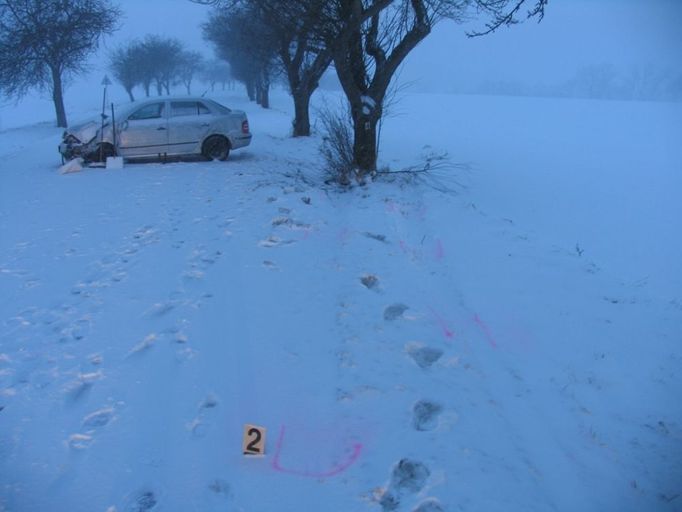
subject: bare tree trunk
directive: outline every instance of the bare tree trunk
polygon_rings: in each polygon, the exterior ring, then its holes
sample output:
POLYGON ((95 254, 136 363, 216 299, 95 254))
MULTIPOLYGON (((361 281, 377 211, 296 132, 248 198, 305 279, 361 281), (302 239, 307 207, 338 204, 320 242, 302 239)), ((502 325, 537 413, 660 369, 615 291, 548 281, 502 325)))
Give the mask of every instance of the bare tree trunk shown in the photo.
POLYGON ((351 106, 351 110, 353 114, 354 135, 353 148, 354 161, 360 173, 361 178, 366 174, 376 171, 378 154, 377 141, 377 126, 380 116, 363 114, 363 104, 356 106, 351 106))
POLYGON ((185 83, 188 96, 191 95, 191 81, 188 81, 185 83))
POLYGON ((134 102, 135 100, 132 90, 132 87, 128 88, 126 88, 126 91, 129 96, 131 102, 134 102))
POLYGON ((161 82, 162 81, 157 81, 156 84, 157 94, 158 96, 162 96, 163 94, 163 86, 161 82))
POLYGON ((378 152, 377 141, 377 125, 383 114, 383 103, 389 86, 394 75, 408 54, 430 33, 432 20, 429 16, 426 0, 410 0, 410 10, 405 12, 402 19, 406 22, 411 16, 410 28, 399 36, 392 45, 385 46, 387 34, 381 30, 380 12, 370 16, 362 13, 362 2, 352 1, 352 7, 355 11, 348 25, 330 43, 333 48, 333 58, 338 76, 346 96, 350 102, 354 128, 354 164, 358 167, 359 179, 376 170, 378 152))
POLYGON ((255 101, 256 99, 256 89, 254 83, 251 81, 246 81, 245 84, 246 89, 248 97, 249 97, 250 101, 255 101))
POLYGON ((269 84, 265 85, 259 84, 256 89, 256 96, 257 94, 256 100, 259 105, 264 108, 268 109, 270 108, 269 93, 269 84))
POLYGON ((67 128, 67 121, 63 99, 63 88, 61 74, 59 70, 55 67, 51 67, 52 79, 53 83, 52 88, 53 103, 54 102, 57 120, 57 126, 63 128, 67 128))
POLYGON ((293 137, 306 136, 310 136, 310 129, 309 106, 312 93, 304 88, 300 88, 293 92, 293 98, 295 110, 295 116, 293 122, 293 137))

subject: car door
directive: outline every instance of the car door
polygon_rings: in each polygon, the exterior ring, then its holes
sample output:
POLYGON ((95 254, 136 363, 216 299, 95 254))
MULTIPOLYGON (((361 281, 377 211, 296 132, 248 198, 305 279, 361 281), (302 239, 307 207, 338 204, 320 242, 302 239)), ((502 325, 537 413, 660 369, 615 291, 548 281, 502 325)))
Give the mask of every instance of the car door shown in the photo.
POLYGON ((170 102, 169 133, 169 153, 174 154, 179 154, 198 153, 201 151, 200 144, 207 134, 211 127, 214 116, 210 110, 203 102, 195 100, 176 100, 170 102))
POLYGON ((168 122, 166 100, 146 104, 131 113, 121 126, 118 143, 119 154, 125 157, 134 157, 153 156, 168 152, 168 122))

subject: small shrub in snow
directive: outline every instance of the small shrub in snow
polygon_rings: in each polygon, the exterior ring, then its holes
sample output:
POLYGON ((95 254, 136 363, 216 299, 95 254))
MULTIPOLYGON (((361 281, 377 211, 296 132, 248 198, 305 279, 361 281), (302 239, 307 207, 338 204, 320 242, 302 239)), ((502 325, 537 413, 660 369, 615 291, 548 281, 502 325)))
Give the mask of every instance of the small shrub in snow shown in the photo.
POLYGON ((351 185, 351 178, 357 175, 354 163, 352 123, 347 106, 337 111, 327 107, 319 111, 319 117, 325 133, 320 150, 325 162, 326 183, 337 183, 343 186, 351 185))

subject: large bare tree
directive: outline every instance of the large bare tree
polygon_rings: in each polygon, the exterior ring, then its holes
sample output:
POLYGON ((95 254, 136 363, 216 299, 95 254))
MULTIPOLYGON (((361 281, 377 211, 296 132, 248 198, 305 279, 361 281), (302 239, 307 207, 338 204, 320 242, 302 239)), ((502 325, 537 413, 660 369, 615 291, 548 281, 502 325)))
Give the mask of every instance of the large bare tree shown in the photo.
POLYGON ((87 57, 97 48, 102 37, 116 31, 121 13, 109 0, 0 0, 0 89, 10 96, 22 96, 35 87, 50 89, 54 103, 58 127, 67 127, 67 119, 63 99, 64 83, 72 76, 87 70, 87 57))
POLYGON ((429 34, 436 23, 448 19, 458 22, 484 16, 486 28, 468 35, 475 36, 489 34, 501 27, 515 24, 525 17, 542 16, 548 0, 330 0, 325 7, 324 37, 328 46, 332 51, 336 71, 350 106, 353 128, 353 158, 359 180, 366 174, 376 170, 377 156, 377 125, 382 116, 384 104, 391 80, 407 56, 429 34), (526 3, 532 5, 529 11, 521 11, 526 3))

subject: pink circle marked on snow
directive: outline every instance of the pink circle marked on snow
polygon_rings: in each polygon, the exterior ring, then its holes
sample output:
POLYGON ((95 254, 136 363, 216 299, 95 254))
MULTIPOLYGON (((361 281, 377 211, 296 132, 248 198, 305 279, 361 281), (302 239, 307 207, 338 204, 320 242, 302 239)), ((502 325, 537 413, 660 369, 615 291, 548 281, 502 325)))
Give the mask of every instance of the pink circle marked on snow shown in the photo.
POLYGON ((308 478, 328 478, 336 476, 344 472, 358 460, 361 454, 363 447, 362 443, 355 443, 352 447, 352 451, 346 461, 334 465, 327 470, 321 471, 311 471, 288 468, 282 466, 280 459, 283 447, 286 427, 282 425, 280 431, 279 437, 277 441, 274 457, 272 463, 273 469, 279 472, 285 473, 308 478))

